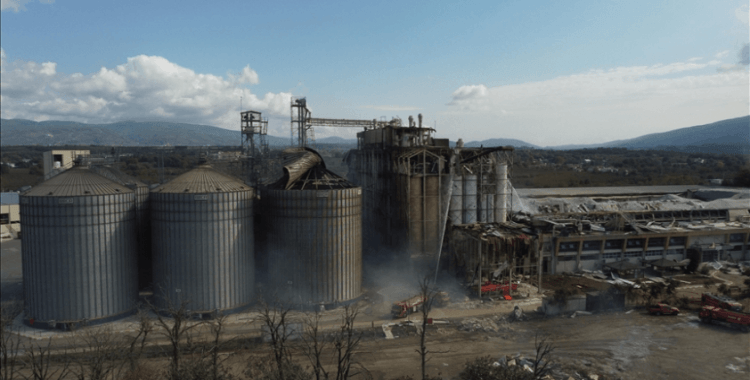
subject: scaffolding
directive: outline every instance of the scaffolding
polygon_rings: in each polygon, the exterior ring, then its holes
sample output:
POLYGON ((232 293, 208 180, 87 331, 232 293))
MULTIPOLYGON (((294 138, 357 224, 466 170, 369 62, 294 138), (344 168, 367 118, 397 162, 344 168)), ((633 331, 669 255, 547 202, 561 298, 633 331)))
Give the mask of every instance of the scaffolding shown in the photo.
POLYGON ((259 170, 261 161, 268 156, 269 148, 267 140, 268 120, 262 117, 259 111, 241 111, 242 156, 243 154, 243 173, 245 181, 252 186, 257 186, 260 180, 259 170))

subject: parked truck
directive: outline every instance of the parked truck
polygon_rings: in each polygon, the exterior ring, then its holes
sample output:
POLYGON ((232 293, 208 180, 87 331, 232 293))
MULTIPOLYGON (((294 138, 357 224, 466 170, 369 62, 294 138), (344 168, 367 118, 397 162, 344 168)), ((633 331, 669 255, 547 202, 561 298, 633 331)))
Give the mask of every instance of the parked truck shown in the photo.
POLYGON ((702 307, 702 309, 699 315, 700 319, 703 323, 717 323, 729 326, 727 327, 737 328, 745 332, 750 331, 750 314, 714 306, 707 305, 702 307))
POLYGON ((716 295, 711 293, 703 293, 701 297, 701 306, 713 306, 718 308, 730 310, 740 312, 742 312, 742 305, 734 299, 728 297, 716 295))
MULTIPOLYGON (((393 304, 391 313, 394 318, 402 318, 421 309, 421 307, 424 302, 422 295, 420 294, 393 304)), ((444 306, 450 301, 447 292, 439 292, 435 294, 434 303, 435 306, 444 306)))

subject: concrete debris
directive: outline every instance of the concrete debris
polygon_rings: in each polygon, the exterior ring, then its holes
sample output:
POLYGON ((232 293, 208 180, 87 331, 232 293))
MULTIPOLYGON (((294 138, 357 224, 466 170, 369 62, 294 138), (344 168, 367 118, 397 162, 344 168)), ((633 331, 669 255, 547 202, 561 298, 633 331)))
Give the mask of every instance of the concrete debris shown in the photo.
POLYGON ((476 332, 474 331, 489 332, 498 332, 511 331, 513 330, 508 319, 503 316, 497 315, 485 318, 473 317, 467 318, 458 323, 457 327, 461 331, 476 332))
POLYGON ((507 366, 510 367, 517 365, 516 364, 516 360, 514 359, 510 359, 512 360, 508 361, 507 366))
POLYGON ((393 334, 392 333, 392 327, 396 325, 397 324, 391 323, 385 323, 387 324, 383 324, 382 327, 386 339, 393 339, 395 338, 393 334))
POLYGON ((594 374, 589 374, 588 377, 588 379, 593 380, 598 380, 599 378, 599 376, 594 374))
POLYGON ((509 319, 512 321, 521 321, 524 316, 522 309, 518 306, 516 305, 510 315, 509 319))
POLYGON ((587 311, 579 310, 577 311, 575 311, 571 316, 571 318, 574 318, 579 315, 591 315, 592 313, 587 311))
POLYGON ((745 373, 745 372, 742 368, 730 363, 725 366, 725 368, 734 373, 745 373))

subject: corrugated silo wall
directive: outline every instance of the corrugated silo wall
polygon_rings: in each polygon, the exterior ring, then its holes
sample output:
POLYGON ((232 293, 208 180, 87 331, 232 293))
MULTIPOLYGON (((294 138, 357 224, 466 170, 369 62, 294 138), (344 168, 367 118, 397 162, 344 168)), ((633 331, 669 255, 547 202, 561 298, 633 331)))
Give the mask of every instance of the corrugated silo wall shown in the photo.
POLYGON ((140 289, 147 288, 153 282, 153 262, 152 257, 151 226, 150 203, 149 201, 150 193, 148 186, 143 185, 135 187, 136 219, 137 223, 138 261, 138 280, 140 289))
POLYGON ((152 234, 156 304, 160 309, 178 305, 183 301, 189 301, 189 309, 195 312, 206 313, 218 310, 233 310, 249 304, 254 298, 254 248, 253 207, 254 191, 248 191, 204 194, 186 193, 151 193, 152 234))
POLYGON ((268 234, 265 254, 268 265, 270 290, 284 302, 295 304, 331 304, 345 302, 359 297, 361 293, 362 255, 362 192, 360 188, 329 190, 267 190, 262 196, 265 213, 264 217, 268 234))
POLYGON ((21 214, 23 229, 22 245, 24 289, 27 318, 42 322, 75 322, 115 317, 135 309, 138 295, 137 285, 134 193, 108 195, 62 197, 44 196, 21 196, 21 214))

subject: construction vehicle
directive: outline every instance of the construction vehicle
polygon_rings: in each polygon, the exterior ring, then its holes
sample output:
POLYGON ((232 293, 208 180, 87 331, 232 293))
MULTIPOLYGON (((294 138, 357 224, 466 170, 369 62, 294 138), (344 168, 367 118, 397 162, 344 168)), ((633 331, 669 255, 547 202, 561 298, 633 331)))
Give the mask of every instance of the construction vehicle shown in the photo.
POLYGON ((660 315, 675 315, 679 314, 680 310, 667 304, 661 303, 654 304, 656 305, 649 306, 648 311, 651 314, 659 316, 660 315))
MULTIPOLYGON (((481 286, 481 296, 488 296, 497 295, 510 296, 510 290, 517 290, 519 283, 513 282, 509 284, 507 282, 503 283, 498 283, 487 281, 481 286)), ((476 288, 473 288, 474 292, 476 293, 476 288)))
POLYGON ((713 306, 703 306, 701 311, 699 314, 700 320, 704 323, 716 323, 725 325, 729 327, 737 328, 745 332, 750 331, 750 314, 731 310, 713 306))
POLYGON ((718 308, 725 309, 733 311, 742 312, 742 305, 735 300, 728 297, 723 296, 715 295, 711 293, 703 293, 701 297, 701 306, 713 306, 718 308))
MULTIPOLYGON (((422 294, 397 302, 393 304, 391 313, 394 318, 402 318, 421 309, 424 302, 422 294)), ((446 292, 437 292, 434 296, 434 305, 439 307, 444 306, 451 300, 446 292)))

